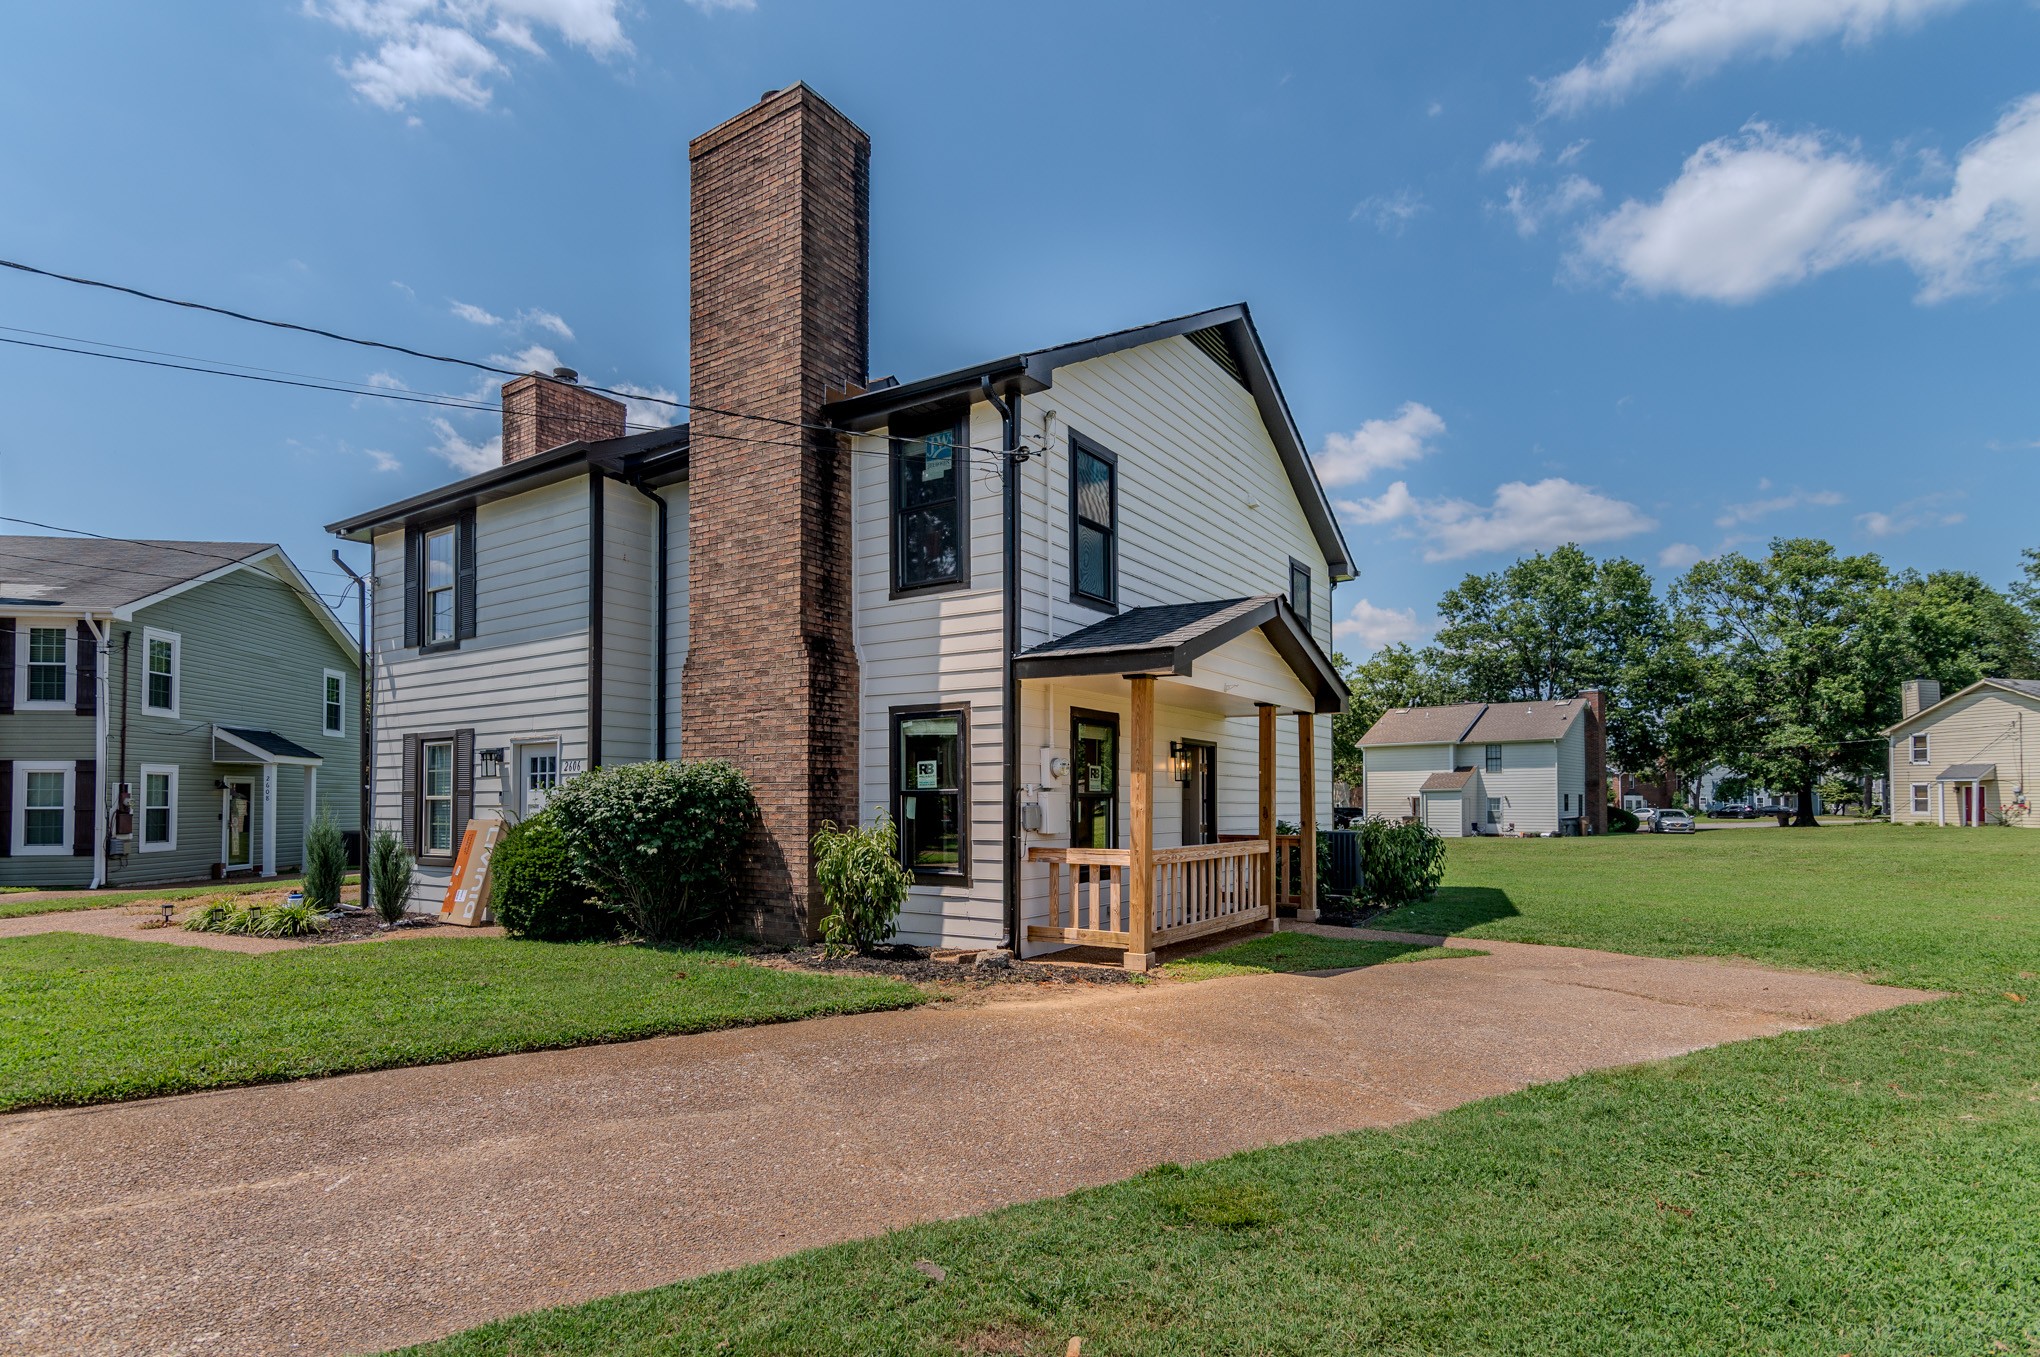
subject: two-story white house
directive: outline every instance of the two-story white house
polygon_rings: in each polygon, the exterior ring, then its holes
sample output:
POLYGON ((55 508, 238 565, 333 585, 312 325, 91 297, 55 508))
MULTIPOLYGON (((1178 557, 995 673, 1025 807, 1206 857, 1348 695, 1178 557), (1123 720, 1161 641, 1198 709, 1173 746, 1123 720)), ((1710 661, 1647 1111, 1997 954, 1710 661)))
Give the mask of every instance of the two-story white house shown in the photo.
POLYGON ((1607 831, 1606 758, 1603 694, 1589 689, 1574 697, 1511 703, 1469 703, 1389 709, 1362 737, 1365 811, 1369 817, 1421 820, 1442 836, 1595 834, 1607 831))
MULTIPOLYGON (((332 525, 374 548, 378 822, 400 826, 425 867, 418 907, 434 907, 470 814, 532 812, 561 778, 595 762, 728 757, 750 775, 762 813, 738 877, 743 926, 764 937, 811 936, 819 917, 806 846, 818 826, 891 813, 915 879, 900 937, 929 946, 1116 947, 1138 968, 1163 944, 1274 917, 1278 818, 1298 821, 1307 841, 1331 813, 1330 714, 1346 700, 1329 658, 1332 585, 1353 575, 1351 558, 1245 306, 1230 306, 901 382, 868 377, 868 139, 802 84, 775 93, 692 143, 690 423, 665 430, 627 431, 623 405, 561 373, 520 377, 504 387, 504 466, 332 525)), ((1307 909, 1316 856, 1305 847, 1290 892, 1307 909)))

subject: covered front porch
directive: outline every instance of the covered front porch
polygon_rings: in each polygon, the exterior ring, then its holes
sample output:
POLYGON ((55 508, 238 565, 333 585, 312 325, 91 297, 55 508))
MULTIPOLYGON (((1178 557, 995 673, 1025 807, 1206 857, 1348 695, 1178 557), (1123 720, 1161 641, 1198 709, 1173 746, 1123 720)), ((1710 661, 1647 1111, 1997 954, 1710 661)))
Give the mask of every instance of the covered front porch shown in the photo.
POLYGON ((1285 905, 1307 920, 1316 918, 1318 826, 1330 800, 1328 726, 1317 717, 1340 710, 1345 696, 1334 669, 1285 599, 1264 597, 1135 609, 1023 654, 1018 663, 1023 711, 1039 745, 1040 781, 1022 792, 1035 798, 1022 865, 1023 946, 1028 952, 1073 946, 1117 949, 1128 969, 1145 971, 1163 946, 1257 924, 1269 928, 1285 905))

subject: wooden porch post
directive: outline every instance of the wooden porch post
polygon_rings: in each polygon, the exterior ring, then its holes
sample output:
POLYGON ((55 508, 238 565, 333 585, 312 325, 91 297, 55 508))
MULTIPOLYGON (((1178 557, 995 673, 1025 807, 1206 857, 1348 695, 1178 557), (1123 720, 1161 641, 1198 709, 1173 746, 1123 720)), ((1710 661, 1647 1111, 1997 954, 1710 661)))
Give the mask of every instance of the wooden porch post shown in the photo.
POLYGON ((1154 770, 1155 680, 1151 675, 1131 675, 1130 819, 1128 883, 1128 916, 1129 944, 1122 963, 1129 971, 1144 972, 1152 967, 1156 958, 1152 949, 1154 854, 1153 777, 1154 770))
POLYGON ((1259 727, 1258 762, 1259 836, 1267 845, 1268 851, 1260 860, 1260 889, 1267 908, 1267 918, 1271 932, 1276 928, 1278 902, 1276 895, 1276 813, 1275 809, 1277 710, 1273 705, 1263 704, 1258 707, 1259 727))
POLYGON ((1317 832, 1315 801, 1315 746, 1313 713, 1300 711, 1297 715, 1299 751, 1299 779, 1301 807, 1300 826, 1300 895, 1297 918, 1299 922, 1314 922, 1318 919, 1317 832))

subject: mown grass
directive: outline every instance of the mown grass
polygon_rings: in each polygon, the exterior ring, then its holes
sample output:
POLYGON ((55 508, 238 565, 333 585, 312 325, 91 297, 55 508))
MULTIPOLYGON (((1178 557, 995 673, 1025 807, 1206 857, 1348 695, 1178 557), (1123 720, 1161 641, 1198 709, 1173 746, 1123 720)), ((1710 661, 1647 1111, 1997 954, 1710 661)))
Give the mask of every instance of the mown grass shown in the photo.
POLYGON ((1338 938, 1306 933, 1288 932, 1254 937, 1183 960, 1170 962, 1161 970, 1165 977, 1180 981, 1196 981, 1243 975, 1349 970, 1390 963, 1483 955, 1473 949, 1429 947, 1417 944, 1338 938))
POLYGON ((1058 1354, 1079 1334, 1087 1354, 1740 1354, 2040 1354, 2040 1002, 2028 1003, 2040 965, 2040 834, 1850 829, 1635 839, 1454 843, 1441 897, 1386 921, 1391 927, 1582 944, 1649 954, 1730 953, 1956 991, 1953 999, 1530 1089, 1406 1125, 1259 1151, 971 1219, 933 1224, 646 1292, 506 1320, 416 1350, 434 1354, 1058 1354), (939 1284, 912 1267, 924 1258, 947 1270, 939 1284))
MULTIPOLYGON (((142 888, 133 890, 100 892, 53 899, 6 902, 0 899, 0 919, 52 913, 102 909, 145 902, 180 901, 203 897, 284 891, 302 888, 302 879, 270 879, 170 888, 142 888)), ((358 874, 349 874, 344 881, 350 886, 358 884, 358 874)), ((0 888, 21 893, 32 892, 35 888, 0 888)))
POLYGON ((552 944, 496 938, 424 939, 338 944, 255 955, 63 933, 0 940, 0 1110, 102 1102, 189 1091, 913 1005, 927 996, 911 986, 880 978, 822 975, 758 966, 719 949, 670 950, 610 944, 552 944))

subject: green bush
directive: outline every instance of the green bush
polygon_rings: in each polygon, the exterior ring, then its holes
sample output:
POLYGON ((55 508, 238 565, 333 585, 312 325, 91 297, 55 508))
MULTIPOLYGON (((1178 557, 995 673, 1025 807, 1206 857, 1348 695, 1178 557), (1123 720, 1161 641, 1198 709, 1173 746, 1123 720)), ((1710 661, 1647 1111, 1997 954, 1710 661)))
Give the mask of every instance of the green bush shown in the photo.
POLYGON ((1371 817, 1361 823, 1363 892, 1368 901, 1391 908, 1433 896, 1442 879, 1446 846, 1442 837, 1421 821, 1398 822, 1371 817))
POLYGON ((1608 833, 1636 833, 1640 826, 1640 820, 1636 815, 1623 807, 1611 805, 1608 809, 1608 833))
POLYGON ((404 918, 415 878, 415 864, 396 833, 383 828, 374 834, 370 851, 368 870, 374 907, 379 917, 387 924, 394 924, 404 918))
POLYGON ((346 851, 343 835, 327 810, 321 808, 304 841, 303 888, 306 902, 319 912, 330 912, 339 902, 345 870, 346 851))
POLYGON ((593 769, 574 778, 554 792, 546 811, 565 839, 576 873, 596 891, 603 905, 622 914, 637 933, 654 944, 669 944, 705 930, 726 904, 729 868, 756 811, 749 784, 735 765, 721 759, 693 763, 655 762, 593 769))
POLYGON ((818 885, 828 912, 821 925, 824 940, 832 946, 847 946, 866 953, 891 937, 912 882, 911 874, 899 860, 899 832, 888 814, 882 811, 872 825, 865 828, 840 829, 832 822, 825 823, 812 840, 818 885))
POLYGON ((489 862, 489 909, 510 935, 544 941, 571 941, 614 934, 617 917, 591 900, 588 888, 576 873, 566 839, 549 815, 541 813, 510 828, 503 834, 489 862))
POLYGON ((251 935, 267 938, 286 938, 303 936, 319 932, 323 925, 320 912, 308 898, 296 904, 282 903, 255 907, 247 930, 251 935))
POLYGON ((239 909, 239 903, 233 897, 221 896, 209 900, 186 918, 183 927, 191 931, 227 932, 226 925, 239 909))

